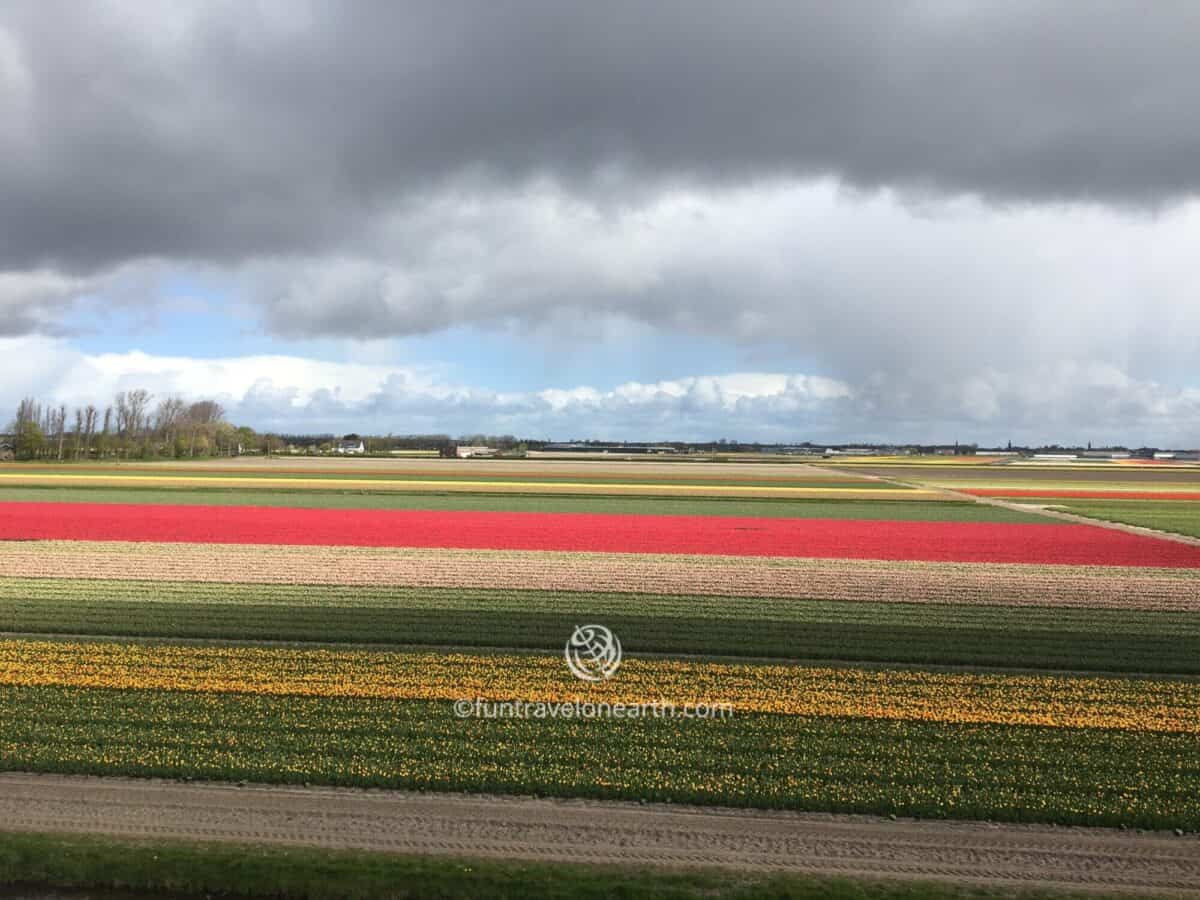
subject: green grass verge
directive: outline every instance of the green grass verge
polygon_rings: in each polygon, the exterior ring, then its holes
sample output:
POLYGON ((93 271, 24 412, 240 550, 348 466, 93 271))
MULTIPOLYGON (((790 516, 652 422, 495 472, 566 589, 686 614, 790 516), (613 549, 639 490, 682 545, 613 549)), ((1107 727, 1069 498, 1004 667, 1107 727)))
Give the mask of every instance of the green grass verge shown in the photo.
MULTIPOLYGON (((201 897, 292 898, 296 900, 389 900, 393 898, 464 898, 535 898, 567 900, 725 898, 729 900, 987 900, 1060 900, 1081 894, 1042 890, 976 887, 918 881, 877 881, 710 869, 695 871, 383 854, 319 849, 38 834, 0 835, 0 884, 27 886, 32 897, 58 889, 85 889, 89 891, 152 892, 157 897, 201 897)), ((109 894, 90 895, 100 900, 109 894)))
POLYGON ((352 491, 177 488, 46 487, 0 487, 0 502, 146 503, 151 504, 267 506, 305 508, 458 511, 557 512, 666 515, 722 515, 727 516, 969 522, 1046 522, 1045 517, 969 502, 904 500, 704 498, 514 494, 369 492, 352 491))
POLYGON ((1200 675, 1200 615, 1176 612, 724 597, 524 590, 277 585, 0 578, 0 632, 299 641, 336 643, 448 645, 558 650, 579 620, 599 619, 617 632, 629 652, 1063 669, 1200 675))
POLYGON ((1156 501, 1148 500, 1065 500, 1058 497, 1033 502, 1048 503, 1076 514, 1108 521, 1144 527, 1196 537, 1200 537, 1200 502, 1185 500, 1156 501))
POLYGON ((617 720, 456 718, 451 703, 48 687, 0 687, 0 767, 11 770, 416 789, 531 794, 955 818, 1194 829, 1200 826, 1200 764, 1194 735, 1095 729, 983 725, 749 714, 726 720, 651 718, 617 720))

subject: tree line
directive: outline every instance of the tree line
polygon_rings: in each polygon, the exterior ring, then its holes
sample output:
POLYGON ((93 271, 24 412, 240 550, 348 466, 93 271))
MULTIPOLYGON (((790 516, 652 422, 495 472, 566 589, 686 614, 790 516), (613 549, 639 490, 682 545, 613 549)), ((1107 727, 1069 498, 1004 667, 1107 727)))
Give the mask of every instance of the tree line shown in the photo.
POLYGON ((92 404, 69 410, 66 405, 48 405, 30 396, 21 400, 10 428, 13 454, 19 459, 42 459, 65 460, 78 459, 218 456, 236 452, 240 436, 249 429, 238 429, 226 421, 224 408, 216 401, 204 400, 188 403, 175 394, 155 401, 153 394, 143 389, 118 392, 112 402, 102 409, 92 404))

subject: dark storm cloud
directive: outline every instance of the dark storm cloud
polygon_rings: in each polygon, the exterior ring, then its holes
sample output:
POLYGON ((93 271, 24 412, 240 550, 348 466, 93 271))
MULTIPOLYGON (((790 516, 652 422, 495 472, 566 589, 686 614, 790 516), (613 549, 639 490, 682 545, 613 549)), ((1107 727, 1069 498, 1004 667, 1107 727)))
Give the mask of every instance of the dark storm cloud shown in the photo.
POLYGON ((79 273, 146 256, 228 263, 265 255, 353 252, 380 219, 464 172, 505 182, 546 175, 584 192, 618 169, 626 191, 669 180, 730 184, 772 176, 830 174, 856 186, 975 193, 1003 201, 1090 201, 1151 206, 1192 194, 1200 187, 1199 5, 1189 2, 826 3, 544 2, 89 4, 39 1, 7 5, 0 21, 0 270, 49 265, 79 273))

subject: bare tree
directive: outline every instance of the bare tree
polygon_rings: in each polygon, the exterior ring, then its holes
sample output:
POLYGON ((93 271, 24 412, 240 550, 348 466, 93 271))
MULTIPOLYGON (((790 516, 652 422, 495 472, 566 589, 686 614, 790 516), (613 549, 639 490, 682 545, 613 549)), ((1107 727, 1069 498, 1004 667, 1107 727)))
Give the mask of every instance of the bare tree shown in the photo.
POLYGON ((27 397, 20 401, 17 412, 15 422, 15 430, 20 431, 21 427, 30 423, 36 424, 41 415, 41 408, 37 401, 31 397, 27 397))
POLYGON ((127 398, 131 427, 132 437, 136 440, 144 437, 149 425, 149 409, 152 396, 149 392, 143 389, 137 389, 128 392, 127 398))
POLYGON ((225 412, 221 404, 215 401, 206 400, 193 403, 188 407, 187 418, 190 428, 189 455, 194 455, 198 435, 205 435, 210 449, 215 442, 218 428, 224 420, 225 412))
POLYGON ((144 441, 149 423, 149 406, 152 395, 144 389, 137 389, 126 392, 119 392, 114 398, 117 417, 117 433, 127 455, 139 441, 144 441))
POLYGON ((90 454, 93 437, 96 431, 98 412, 94 405, 89 404, 84 410, 84 426, 85 430, 84 445, 84 456, 90 458, 90 454))
POLYGON ((153 395, 143 388, 116 393, 113 403, 101 412, 92 404, 73 409, 73 428, 68 428, 68 406, 46 406, 31 396, 20 400, 12 427, 15 437, 14 453, 22 458, 82 459, 111 456, 124 457, 162 452, 166 446, 172 455, 178 455, 187 441, 189 452, 194 456, 202 437, 206 452, 214 453, 221 438, 229 438, 234 428, 225 420, 225 409, 216 401, 204 400, 188 404, 178 395, 167 396, 152 406, 153 395))
POLYGON ((112 431, 113 419, 113 407, 109 406, 105 408, 103 423, 103 428, 101 434, 101 442, 103 451, 107 452, 108 448, 109 440, 112 431))
POLYGON ((118 439, 123 439, 127 436, 129 428, 130 417, 126 393, 122 391, 117 393, 114 398, 113 408, 115 409, 115 433, 118 439))
POLYGON ((54 416, 54 430, 57 441, 57 460, 62 461, 64 456, 65 436, 66 430, 67 408, 65 405, 60 405, 54 416))
POLYGON ((45 429, 42 419, 43 415, 41 404, 34 398, 26 397, 19 403, 13 429, 14 433, 15 455, 19 458, 33 458, 42 454, 43 449, 45 429))
POLYGON ((174 455, 176 442, 181 428, 184 424, 187 416, 187 407, 182 399, 178 395, 167 397, 160 401, 155 411, 154 420, 154 429, 156 436, 166 444, 174 455))

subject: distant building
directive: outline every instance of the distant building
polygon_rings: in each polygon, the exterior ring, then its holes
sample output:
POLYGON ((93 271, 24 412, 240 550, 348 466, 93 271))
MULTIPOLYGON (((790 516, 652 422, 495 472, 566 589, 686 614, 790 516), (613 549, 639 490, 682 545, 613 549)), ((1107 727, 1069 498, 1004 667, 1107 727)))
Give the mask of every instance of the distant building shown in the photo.
POLYGON ((544 444, 538 452, 542 455, 557 454, 610 454, 643 455, 677 454, 679 449, 670 445, 661 445, 634 443, 606 444, 596 443, 567 443, 552 442, 544 444))
POLYGON ((338 442, 334 448, 334 453, 345 455, 352 455, 363 454, 367 451, 362 440, 357 440, 343 440, 338 442))
POLYGON ((465 459, 474 457, 478 458, 495 456, 496 452, 494 448, 483 446, 460 445, 455 448, 457 457, 465 459))

